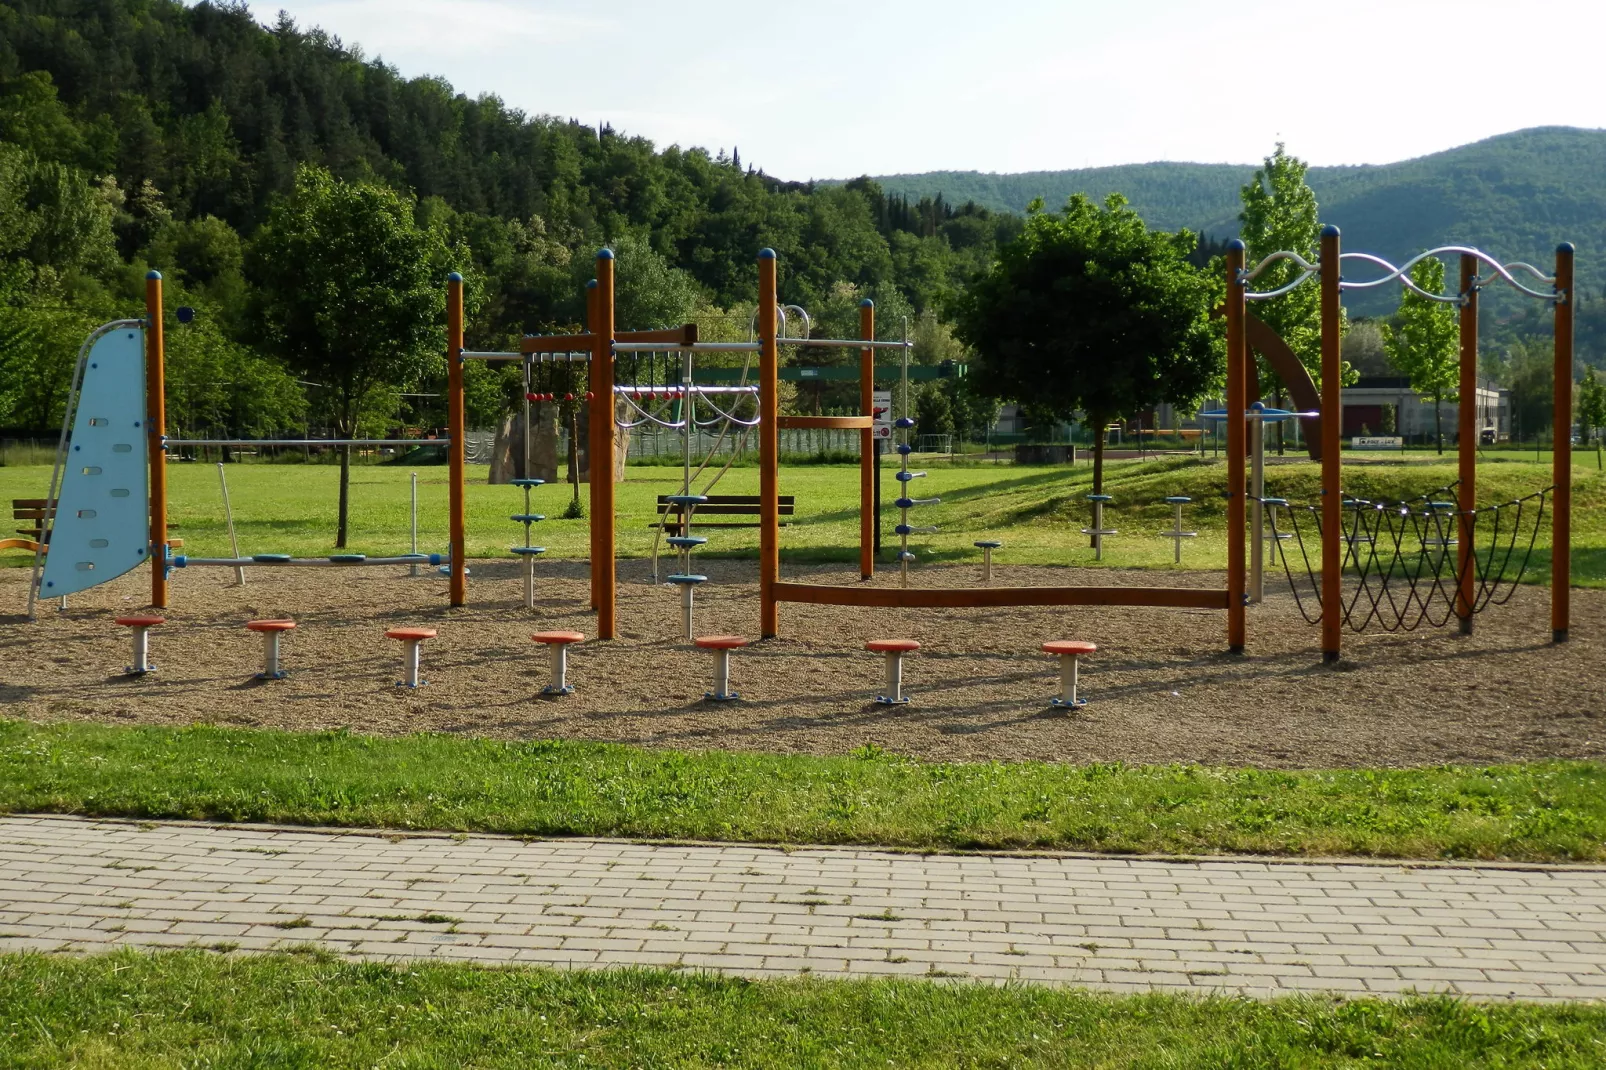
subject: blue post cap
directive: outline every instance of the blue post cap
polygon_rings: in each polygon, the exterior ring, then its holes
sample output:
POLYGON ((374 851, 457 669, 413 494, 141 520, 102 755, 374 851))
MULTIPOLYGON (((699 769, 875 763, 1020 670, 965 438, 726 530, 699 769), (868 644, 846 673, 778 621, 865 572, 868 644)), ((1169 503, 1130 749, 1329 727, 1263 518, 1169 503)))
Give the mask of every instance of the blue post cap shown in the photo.
POLYGON ((612 250, 607 247, 600 248, 596 255, 596 260, 613 260, 615 256, 612 250))
POLYGON ((907 444, 900 444, 895 448, 900 455, 908 455, 914 452, 913 447, 907 444))
POLYGON ((771 260, 776 259, 777 254, 772 248, 766 247, 760 250, 757 258, 760 260, 771 260))
POLYGON ((1322 227, 1320 233, 1322 237, 1337 237, 1341 234, 1339 229, 1336 225, 1328 224, 1322 227))
POLYGON ((906 524, 899 524, 894 527, 894 532, 901 536, 909 535, 915 533, 915 529, 911 526, 906 524))
POLYGON ((900 471, 895 473, 895 478, 900 482, 906 483, 916 478, 916 473, 905 471, 900 471))
POLYGON ((859 303, 858 307, 863 308, 874 308, 875 304, 873 300, 867 297, 862 299, 859 303))
POLYGON ((895 426, 904 429, 913 428, 917 422, 913 419, 908 417, 902 417, 895 420, 895 426))
POLYGON ((463 275, 460 273, 455 271, 448 274, 447 281, 450 283, 459 284, 464 281, 463 275))
POLYGON ((173 567, 183 568, 187 566, 187 555, 177 555, 169 559, 173 567))
POLYGON ((1573 243, 1564 241, 1558 244, 1556 248, 1556 253, 1572 254, 1575 250, 1573 243))
POLYGON ((1229 251, 1242 251, 1247 248, 1245 243, 1239 238, 1234 238, 1229 241, 1226 246, 1229 251))
POLYGON ((592 289, 597 288, 599 284, 597 280, 593 278, 586 283, 586 289, 592 289))
POLYGON ((147 271, 145 278, 152 281, 161 281, 163 277, 160 271, 154 269, 147 271))
POLYGON ((973 543, 976 548, 991 549, 995 549, 1000 548, 1004 545, 1001 541, 993 540, 980 540, 973 543))
POLYGON ((195 319, 195 312, 194 308, 187 306, 180 306, 175 311, 175 315, 179 323, 184 324, 189 324, 195 319))
POLYGON ((1165 498, 1166 503, 1181 504, 1190 503, 1193 498, 1186 496, 1169 496, 1165 498))
POLYGON ((1108 502, 1113 500, 1113 496, 1105 494, 1089 494, 1085 496, 1087 501, 1094 502, 1108 502))

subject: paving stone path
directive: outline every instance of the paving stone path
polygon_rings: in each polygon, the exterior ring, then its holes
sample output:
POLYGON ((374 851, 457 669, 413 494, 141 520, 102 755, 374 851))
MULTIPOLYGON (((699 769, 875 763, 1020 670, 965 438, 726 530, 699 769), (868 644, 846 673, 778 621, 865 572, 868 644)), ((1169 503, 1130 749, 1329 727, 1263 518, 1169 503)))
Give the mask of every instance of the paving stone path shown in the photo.
POLYGON ((595 840, 524 841, 488 836, 393 836, 234 826, 97 822, 55 817, 0 818, 0 949, 91 951, 118 945, 262 950, 314 943, 341 954, 374 959, 431 959, 578 967, 641 964, 715 970, 750 976, 931 976, 1084 985, 1117 990, 1215 990, 1259 996, 1314 989, 1354 994, 1441 991, 1479 998, 1606 999, 1606 869, 1285 864, 1237 860, 1175 862, 1079 857, 913 855, 863 850, 651 845, 595 840))

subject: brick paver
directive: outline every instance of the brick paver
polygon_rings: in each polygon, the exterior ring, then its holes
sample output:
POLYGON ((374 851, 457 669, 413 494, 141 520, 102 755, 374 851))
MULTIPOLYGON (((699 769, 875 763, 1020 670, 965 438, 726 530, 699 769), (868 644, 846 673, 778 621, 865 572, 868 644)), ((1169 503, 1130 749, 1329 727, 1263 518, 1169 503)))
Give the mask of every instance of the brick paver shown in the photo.
POLYGON ((1311 990, 1358 994, 1442 991, 1475 998, 1606 999, 1606 870, 1569 867, 1458 867, 1280 863, 1234 860, 1176 862, 1086 857, 946 856, 835 849, 778 850, 746 846, 657 846, 598 840, 523 841, 488 836, 392 835, 11 816, 0 820, 0 950, 92 951, 117 945, 262 950, 312 943, 365 959, 432 959, 590 967, 634 963, 721 971, 750 976, 946 976, 1092 986, 1111 990, 1215 990, 1259 996, 1311 990))

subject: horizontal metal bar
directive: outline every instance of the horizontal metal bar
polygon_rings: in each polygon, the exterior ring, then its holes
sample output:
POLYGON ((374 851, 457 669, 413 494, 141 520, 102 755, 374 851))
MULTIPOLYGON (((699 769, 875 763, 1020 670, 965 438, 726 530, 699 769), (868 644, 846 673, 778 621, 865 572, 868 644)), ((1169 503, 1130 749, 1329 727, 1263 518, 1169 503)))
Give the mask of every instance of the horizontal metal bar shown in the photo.
POLYGON ((389 557, 370 557, 360 561, 332 561, 325 558, 295 558, 279 561, 264 561, 253 557, 206 559, 181 555, 173 558, 171 563, 178 568, 209 566, 232 567, 236 568, 255 566, 270 568, 291 567, 357 567, 383 565, 445 564, 449 560, 445 554, 425 554, 421 553, 389 557))
POLYGON ((850 339, 778 338, 779 343, 785 345, 798 345, 814 347, 863 349, 868 348, 902 348, 913 349, 913 343, 900 341, 854 340, 850 339))
POLYGON ((709 385, 694 383, 689 386, 672 384, 667 386, 660 385, 654 386, 615 385, 614 389, 616 393, 643 394, 675 394, 688 390, 699 395, 730 394, 750 395, 758 392, 757 385, 733 386, 709 385))
POLYGON ((304 446, 332 447, 347 446, 444 446, 452 444, 450 438, 414 439, 370 439, 348 440, 286 439, 172 439, 164 439, 165 446, 196 447, 208 446, 215 447, 263 446, 283 447, 304 446))
POLYGON ((585 361, 590 359, 592 355, 590 351, 578 351, 554 353, 536 353, 526 354, 514 352, 472 351, 464 350, 460 355, 465 360, 502 361, 520 361, 528 359, 533 363, 539 363, 555 361, 585 361))
POLYGON ((699 342, 688 346, 680 343, 652 342, 635 342, 626 341, 613 343, 615 352, 678 352, 688 350, 695 352, 759 352, 761 348, 760 343, 714 342, 699 342))

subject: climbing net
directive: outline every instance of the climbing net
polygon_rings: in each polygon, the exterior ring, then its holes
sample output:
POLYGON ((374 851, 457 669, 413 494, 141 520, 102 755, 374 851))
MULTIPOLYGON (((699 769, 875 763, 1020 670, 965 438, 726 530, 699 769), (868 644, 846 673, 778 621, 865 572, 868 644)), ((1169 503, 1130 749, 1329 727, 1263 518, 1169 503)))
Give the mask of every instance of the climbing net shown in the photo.
MULTIPOLYGON (((1442 627, 1457 616, 1457 603, 1467 571, 1472 572, 1472 613, 1508 602, 1529 567, 1553 486, 1496 506, 1463 510, 1453 484, 1409 500, 1345 499, 1341 533, 1344 546, 1342 566, 1346 582, 1340 609, 1345 626, 1358 633, 1374 625, 1388 632, 1413 631, 1423 626, 1442 627), (1464 518, 1474 547, 1463 566, 1458 544, 1464 518)), ((1318 562, 1323 534, 1320 508, 1269 497, 1262 500, 1272 534, 1291 536, 1292 552, 1285 546, 1281 555, 1288 581, 1303 618, 1317 624, 1324 616, 1318 567, 1312 563, 1312 544, 1318 562), (1304 568, 1296 572, 1294 556, 1304 568)))

